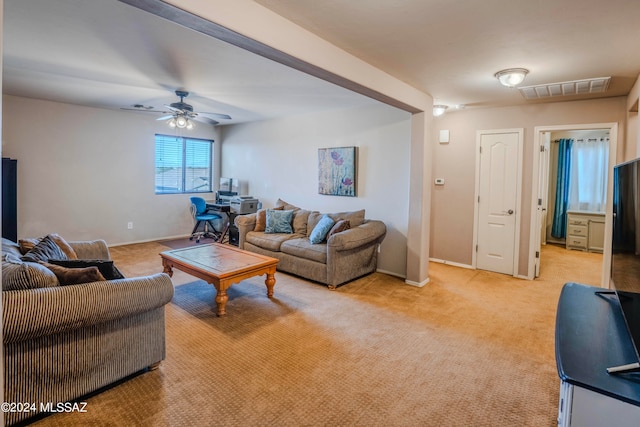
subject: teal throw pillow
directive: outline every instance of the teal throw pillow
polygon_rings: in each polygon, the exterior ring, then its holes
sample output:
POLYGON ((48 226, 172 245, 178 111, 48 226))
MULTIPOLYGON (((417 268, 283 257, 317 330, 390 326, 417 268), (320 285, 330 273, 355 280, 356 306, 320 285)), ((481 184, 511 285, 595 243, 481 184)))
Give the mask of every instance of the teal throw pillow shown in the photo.
POLYGON ((266 220, 265 233, 286 233, 290 234, 293 232, 292 228, 293 210, 277 210, 267 209, 266 214, 266 220))
POLYGON ((336 222, 328 216, 324 215, 316 225, 313 229, 309 238, 312 244, 317 244, 322 243, 325 239, 327 234, 336 222))

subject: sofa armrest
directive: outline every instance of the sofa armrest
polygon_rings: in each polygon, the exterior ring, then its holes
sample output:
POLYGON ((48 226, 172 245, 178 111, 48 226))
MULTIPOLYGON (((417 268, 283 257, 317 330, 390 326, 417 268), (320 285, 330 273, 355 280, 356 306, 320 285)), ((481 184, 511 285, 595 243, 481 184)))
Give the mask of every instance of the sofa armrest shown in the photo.
POLYGON ((77 255, 79 259, 83 259, 110 260, 110 253, 107 245, 104 240, 95 240, 91 241, 72 241, 68 243, 73 248, 77 255))
POLYGON ((254 230, 257 216, 256 212, 251 214, 243 215, 239 215, 235 218, 234 222, 238 230, 239 238, 239 242, 238 247, 243 250, 246 236, 247 233, 254 230))
POLYGON ((88 283, 84 284, 2 292, 2 301, 3 339, 4 343, 18 342, 99 324, 110 321, 153 310, 162 307, 172 299, 174 289, 170 277, 162 272, 151 276, 88 283))
POLYGON ((359 226, 355 227, 333 235, 328 239, 327 244, 330 249, 338 251, 351 250, 376 241, 379 243, 383 240, 386 234, 386 226, 383 221, 375 220, 365 220, 365 222, 359 226))

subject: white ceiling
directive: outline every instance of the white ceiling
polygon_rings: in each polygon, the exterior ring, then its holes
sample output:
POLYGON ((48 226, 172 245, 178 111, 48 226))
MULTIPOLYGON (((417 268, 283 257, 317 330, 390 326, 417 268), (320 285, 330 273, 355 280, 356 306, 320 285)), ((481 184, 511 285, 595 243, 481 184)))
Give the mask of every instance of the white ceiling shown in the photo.
MULTIPOLYGON (((449 105, 464 104, 469 108, 544 102, 525 100, 517 90, 501 87, 493 76, 496 71, 514 66, 530 69, 525 86, 607 76, 613 77, 607 93, 548 99, 554 101, 591 97, 627 95, 640 72, 640 5, 639 0, 481 0, 255 0, 262 5, 322 37, 345 50, 434 97, 436 102, 449 105)), ((196 110, 231 114, 234 123, 332 108, 357 106, 372 102, 364 97, 290 69, 269 60, 179 26, 115 0, 4 0, 3 92, 9 94, 107 108, 120 108, 138 104, 160 107, 177 100, 172 91, 181 87, 193 93, 187 100, 196 110)))

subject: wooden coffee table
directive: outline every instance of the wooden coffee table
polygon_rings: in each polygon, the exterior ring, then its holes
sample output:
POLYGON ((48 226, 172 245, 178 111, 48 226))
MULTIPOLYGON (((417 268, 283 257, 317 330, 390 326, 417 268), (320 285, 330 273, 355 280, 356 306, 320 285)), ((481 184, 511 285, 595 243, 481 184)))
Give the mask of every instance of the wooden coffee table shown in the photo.
POLYGON ((275 273, 278 259, 273 258, 242 250, 232 246, 219 243, 215 243, 167 251, 160 253, 165 273, 172 277, 174 267, 175 268, 206 281, 215 286, 217 293, 215 300, 217 305, 217 315, 222 316, 226 314, 226 304, 228 300, 227 289, 233 284, 250 277, 266 274, 265 284, 267 288, 267 297, 272 298, 275 282, 275 273))

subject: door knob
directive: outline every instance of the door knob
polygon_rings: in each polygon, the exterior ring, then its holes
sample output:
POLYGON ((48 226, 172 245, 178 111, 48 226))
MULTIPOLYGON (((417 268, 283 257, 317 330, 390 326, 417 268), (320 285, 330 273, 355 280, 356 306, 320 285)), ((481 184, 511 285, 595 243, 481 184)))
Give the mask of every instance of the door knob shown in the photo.
POLYGON ((511 209, 507 210, 509 211, 503 211, 503 213, 505 213, 509 215, 511 215, 515 212, 511 209))

